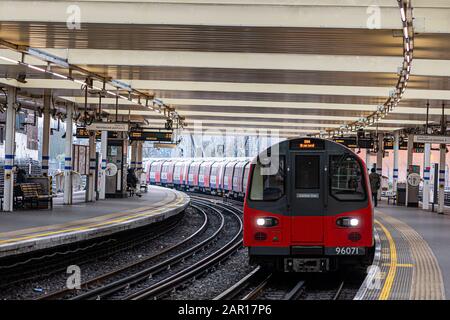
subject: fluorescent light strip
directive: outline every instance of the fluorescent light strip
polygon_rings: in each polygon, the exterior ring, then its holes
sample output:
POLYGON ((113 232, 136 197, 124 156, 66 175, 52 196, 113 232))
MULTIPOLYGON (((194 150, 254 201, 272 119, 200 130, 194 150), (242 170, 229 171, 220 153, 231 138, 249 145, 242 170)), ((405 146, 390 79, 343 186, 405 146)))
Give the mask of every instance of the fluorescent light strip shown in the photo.
POLYGON ((26 64, 27 67, 32 69, 38 71, 45 73, 47 73, 47 71, 46 70, 36 66, 28 64, 26 64))
POLYGON ((0 56, 0 60, 1 59, 8 62, 15 64, 19 64, 19 61, 15 60, 2 56, 0 56))
MULTIPOLYGON (((66 80, 70 80, 83 86, 87 83, 76 79, 71 79, 68 77, 61 74, 57 73, 26 63, 21 63, 20 61, 14 60, 0 55, 0 59, 15 64, 23 64, 29 68, 43 73, 47 73, 62 79, 66 80)), ((155 111, 160 114, 163 112, 159 109, 155 109, 149 106, 148 109, 155 111)), ((99 87, 92 85, 91 88, 95 90, 102 91, 103 89, 99 87)), ((129 100, 129 98, 122 95, 117 95, 121 98, 125 100, 129 100)), ((131 86, 127 84, 122 85, 131 90, 131 86)), ((116 94, 111 91, 106 92, 111 95, 116 96, 116 94)), ((165 107, 164 103, 160 100, 158 100, 158 103, 162 104, 162 107, 165 107)), ((143 107, 145 106, 139 102, 133 101, 135 103, 143 107)), ((119 81, 112 81, 120 86, 121 82, 119 81)))

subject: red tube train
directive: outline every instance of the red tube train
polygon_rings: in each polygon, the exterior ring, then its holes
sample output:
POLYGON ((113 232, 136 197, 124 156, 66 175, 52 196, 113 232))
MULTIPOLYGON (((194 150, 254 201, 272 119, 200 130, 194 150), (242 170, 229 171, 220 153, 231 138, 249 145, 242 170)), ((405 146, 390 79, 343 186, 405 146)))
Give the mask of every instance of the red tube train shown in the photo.
POLYGON ((217 159, 172 159, 168 160, 158 159, 146 161, 144 166, 147 173, 147 182, 151 184, 167 187, 173 187, 180 190, 208 193, 215 195, 219 195, 239 199, 243 199, 247 185, 250 165, 250 160, 243 158, 217 159))
POLYGON ((285 272, 324 272, 338 269, 347 264, 354 266, 366 264, 373 249, 373 213, 368 175, 364 162, 348 148, 329 140, 310 138, 301 138, 281 142, 271 147, 257 157, 251 165, 248 185, 244 206, 244 244, 248 249, 250 263, 258 264, 264 267, 285 272))

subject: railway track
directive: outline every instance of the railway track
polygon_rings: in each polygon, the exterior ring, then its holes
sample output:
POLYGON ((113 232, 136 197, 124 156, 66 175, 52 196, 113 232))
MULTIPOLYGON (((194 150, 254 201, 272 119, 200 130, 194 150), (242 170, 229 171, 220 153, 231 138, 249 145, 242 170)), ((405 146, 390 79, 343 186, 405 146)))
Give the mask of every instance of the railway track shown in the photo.
MULTIPOLYGON (((89 280, 81 284, 81 288, 78 290, 65 289, 55 292, 50 293, 38 299, 53 299, 68 298, 73 300, 84 299, 100 299, 106 296, 114 293, 124 288, 128 287, 131 283, 143 278, 147 278, 159 272, 169 268, 176 263, 181 261, 190 254, 195 254, 196 246, 179 254, 175 254, 169 259, 166 255, 171 254, 203 233, 207 229, 209 221, 208 215, 202 210, 198 210, 203 217, 203 224, 189 236, 173 245, 166 248, 141 260, 129 264, 89 280), (166 259, 158 263, 158 259, 166 257, 166 259), (146 266, 151 263, 151 267, 146 266)), ((202 244, 206 244, 205 240, 202 244)))
POLYGON ((194 280, 227 258, 242 246, 242 238, 241 238, 243 226, 242 224, 241 213, 238 209, 219 204, 213 201, 195 199, 193 201, 217 213, 222 215, 224 211, 231 215, 234 219, 238 226, 237 229, 229 240, 223 245, 214 250, 200 260, 186 268, 181 270, 165 279, 161 281, 127 296, 126 299, 135 300, 152 299, 156 299, 177 288, 189 281, 194 280))
POLYGON ((41 297, 41 299, 53 299, 68 298, 73 300, 90 299, 106 299, 119 297, 123 299, 139 299, 151 296, 181 284, 190 277, 195 277, 224 259, 234 250, 236 244, 241 245, 240 235, 242 231, 242 223, 237 209, 232 209, 217 205, 207 200, 192 200, 192 207, 204 215, 205 221, 201 228, 189 237, 163 251, 142 260, 100 276, 83 283, 80 290, 63 290, 41 297), (238 227, 232 239, 211 254, 196 260, 194 263, 177 271, 177 265, 182 264, 198 255, 199 256, 217 241, 224 231, 226 218, 222 211, 227 211, 229 216, 236 220, 238 227), (201 241, 193 244, 194 239, 207 230, 210 225, 211 215, 215 215, 215 220, 220 221, 219 225, 213 233, 201 241), (151 281, 160 274, 167 274, 156 281, 151 281), (186 247, 180 252, 180 247, 186 247), (163 254, 167 257, 163 261, 163 254), (139 288, 133 292, 132 288, 139 288), (157 260, 160 262, 151 263, 157 260), (147 285, 148 280, 151 284, 147 285), (172 253, 171 257, 167 256, 172 253))
POLYGON ((245 300, 307 300, 311 299, 330 300, 340 300, 345 290, 345 280, 339 280, 331 285, 327 285, 319 290, 313 290, 312 294, 308 288, 308 285, 314 286, 318 282, 327 280, 311 279, 306 276, 300 279, 292 279, 289 275, 275 274, 261 270, 261 267, 257 267, 239 281, 219 295, 214 298, 214 300, 232 300, 236 299, 245 300))

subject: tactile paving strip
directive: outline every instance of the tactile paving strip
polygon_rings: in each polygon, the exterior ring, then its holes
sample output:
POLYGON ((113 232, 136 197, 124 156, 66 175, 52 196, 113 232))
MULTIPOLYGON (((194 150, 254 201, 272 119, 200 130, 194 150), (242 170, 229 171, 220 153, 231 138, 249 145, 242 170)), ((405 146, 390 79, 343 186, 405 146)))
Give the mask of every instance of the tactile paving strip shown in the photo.
POLYGON ((411 289, 409 299, 414 300, 438 300, 445 299, 445 294, 442 275, 438 262, 433 252, 427 243, 420 234, 403 222, 386 214, 380 213, 380 215, 385 222, 389 224, 399 232, 408 244, 411 252, 411 257, 414 262, 411 289))
POLYGON ((376 212, 377 219, 375 224, 376 250, 374 262, 366 279, 355 298, 359 300, 408 300, 412 299, 419 300, 434 300, 445 299, 442 275, 436 258, 425 240, 414 230, 406 224, 384 213, 376 212))

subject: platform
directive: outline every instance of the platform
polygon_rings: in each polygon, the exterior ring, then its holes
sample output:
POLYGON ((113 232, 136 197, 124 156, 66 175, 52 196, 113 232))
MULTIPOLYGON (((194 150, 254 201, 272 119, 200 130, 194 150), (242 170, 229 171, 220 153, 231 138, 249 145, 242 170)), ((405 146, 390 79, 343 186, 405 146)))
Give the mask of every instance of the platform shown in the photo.
POLYGON ((364 300, 440 300, 450 297, 450 236, 448 232, 450 225, 450 216, 423 211, 419 209, 394 206, 389 206, 382 202, 376 210, 375 218, 376 240, 376 250, 374 262, 374 267, 358 293, 355 299, 364 300))
POLYGON ((136 197, 121 199, 108 199, 91 203, 78 203, 68 206, 56 203, 53 210, 38 210, 16 211, 12 213, 0 213, 0 257, 8 256, 57 246, 109 235, 118 232, 139 227, 163 220, 179 213, 187 207, 190 200, 188 196, 183 193, 173 190, 159 187, 151 186, 141 198, 136 197))

